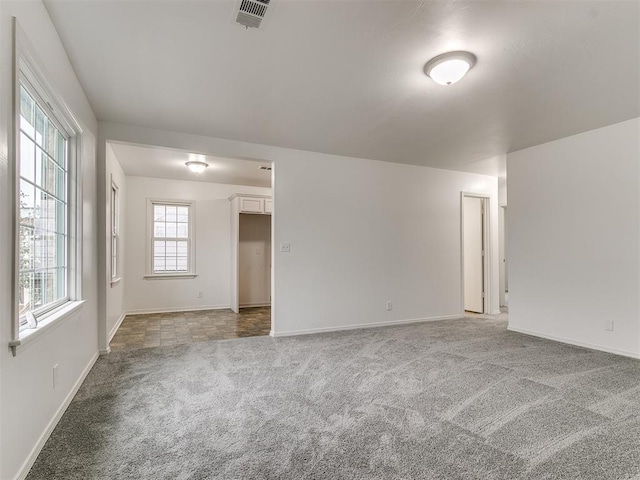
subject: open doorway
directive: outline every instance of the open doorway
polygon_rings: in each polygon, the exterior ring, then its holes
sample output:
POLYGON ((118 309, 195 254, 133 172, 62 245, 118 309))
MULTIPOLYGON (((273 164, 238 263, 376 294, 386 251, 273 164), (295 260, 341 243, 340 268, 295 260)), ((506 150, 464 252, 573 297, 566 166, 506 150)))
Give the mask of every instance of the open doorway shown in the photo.
MULTIPOLYGON (((105 335, 107 346, 115 350, 155 347, 269 334, 271 330, 271 223, 273 171, 270 162, 216 156, 211 154, 157 146, 107 141, 106 146, 105 218, 107 223, 104 260, 106 303, 105 335), (243 241, 246 245, 245 253, 263 261, 243 263, 243 309, 233 311, 230 303, 231 277, 229 268, 233 250, 230 244, 232 197, 243 196, 243 241)), ((240 228, 240 217, 236 214, 236 226, 240 228)))
POLYGON ((462 285, 463 311, 484 314, 489 314, 488 296, 488 264, 487 260, 488 242, 488 226, 487 222, 488 216, 489 198, 485 196, 463 193, 461 205, 462 253, 462 285))

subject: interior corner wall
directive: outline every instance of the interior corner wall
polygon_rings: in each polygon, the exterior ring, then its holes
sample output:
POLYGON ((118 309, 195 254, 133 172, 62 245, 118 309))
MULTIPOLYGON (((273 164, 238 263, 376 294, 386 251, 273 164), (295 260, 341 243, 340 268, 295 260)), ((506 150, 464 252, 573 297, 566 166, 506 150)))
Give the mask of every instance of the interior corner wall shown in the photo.
POLYGON ((95 158, 97 122, 44 5, 41 1, 17 1, 1 0, 0 5, 0 226, 0 376, 0 479, 24 478, 32 462, 86 373, 97 357, 97 265, 96 174, 95 158), (83 129, 81 144, 82 219, 83 223, 82 240, 83 265, 82 290, 86 302, 77 313, 59 322, 52 328, 17 350, 17 356, 13 358, 7 346, 11 335, 12 233, 9 227, 13 214, 11 197, 14 193, 11 165, 14 160, 9 149, 12 132, 12 16, 16 18, 37 56, 48 82, 60 93, 83 129), (52 383, 52 367, 58 364, 59 382, 54 390, 52 383))
POLYGON ((640 357, 640 318, 639 314, 640 258, 640 118, 627 121, 509 154, 507 162, 509 193, 508 221, 509 271, 509 329, 629 356, 640 357), (609 321, 613 322, 613 332, 604 328, 609 321))
POLYGON ((105 297, 107 341, 111 340, 124 316, 125 310, 126 272, 126 229, 125 214, 128 206, 127 199, 127 178, 111 146, 106 144, 106 164, 104 209, 106 209, 105 218, 105 232, 108 238, 105 239, 106 254, 105 283, 105 297), (111 243, 111 220, 112 216, 111 195, 111 187, 112 183, 118 187, 119 221, 117 267, 117 276, 120 280, 112 284, 110 262, 112 250, 111 243))
POLYGON ((126 230, 125 244, 126 266, 125 279, 126 285, 125 310, 129 313, 229 308, 230 303, 231 227, 231 203, 228 198, 236 193, 271 195, 270 188, 163 179, 133 176, 127 176, 127 202, 122 217, 126 230), (195 260, 197 277, 192 279, 145 279, 148 250, 147 227, 147 202, 149 198, 154 199, 195 201, 195 260), (198 299, 198 292, 202 292, 202 297, 198 299))

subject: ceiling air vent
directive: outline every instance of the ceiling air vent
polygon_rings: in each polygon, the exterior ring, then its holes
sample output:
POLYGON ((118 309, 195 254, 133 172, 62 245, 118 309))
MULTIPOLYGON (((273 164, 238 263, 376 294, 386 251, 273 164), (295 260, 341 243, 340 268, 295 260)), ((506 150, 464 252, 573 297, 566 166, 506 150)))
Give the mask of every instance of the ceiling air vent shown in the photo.
POLYGON ((270 166, 260 166, 259 168, 260 170, 264 170, 271 171, 272 169, 272 167, 270 166))
POLYGON ((263 19, 264 19, 270 0, 241 0, 239 10, 236 21, 247 28, 259 28, 263 19))

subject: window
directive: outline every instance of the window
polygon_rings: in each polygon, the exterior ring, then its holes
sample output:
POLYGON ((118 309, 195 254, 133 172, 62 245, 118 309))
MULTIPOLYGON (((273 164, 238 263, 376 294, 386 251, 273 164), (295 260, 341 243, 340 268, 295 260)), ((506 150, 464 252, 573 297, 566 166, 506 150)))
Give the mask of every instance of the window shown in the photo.
POLYGON ((119 255, 119 200, 118 187, 112 180, 111 189, 110 207, 111 221, 111 283, 115 285, 119 280, 118 259, 119 255))
POLYGON ((35 62, 21 31, 17 28, 16 46, 17 68, 14 72, 14 160, 15 183, 14 200, 15 213, 14 234, 15 275, 13 284, 14 306, 12 337, 10 345, 15 356, 17 347, 46 325, 64 317, 80 305, 80 250, 77 246, 78 238, 77 232, 81 231, 81 218, 78 199, 80 194, 76 180, 76 164, 80 147, 80 128, 62 100, 49 85, 35 62))
POLYGON ((18 307, 21 329, 26 328, 29 311, 35 315, 68 300, 68 267, 67 258, 68 232, 67 211, 68 203, 66 186, 68 181, 67 153, 67 139, 22 83, 20 89, 19 153, 20 157, 18 166, 19 186, 19 275, 18 307))
POLYGON ((150 246, 148 277, 195 277, 194 266, 194 255, 193 240, 194 222, 193 213, 194 207, 193 202, 183 201, 163 201, 149 200, 148 214, 149 218, 150 246))

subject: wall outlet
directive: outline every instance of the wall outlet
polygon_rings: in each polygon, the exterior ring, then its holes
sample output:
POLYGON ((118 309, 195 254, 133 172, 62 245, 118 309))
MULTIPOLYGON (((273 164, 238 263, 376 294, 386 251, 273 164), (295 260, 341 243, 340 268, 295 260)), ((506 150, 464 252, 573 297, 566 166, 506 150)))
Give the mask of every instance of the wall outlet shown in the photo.
POLYGON ((290 252, 290 243, 288 242, 281 242, 280 249, 281 252, 285 252, 286 253, 290 252))
POLYGON ((198 291, 197 294, 197 296, 195 297, 199 298, 203 298, 203 291, 198 291))
POLYGON ((614 324, 613 320, 606 320, 605 323, 605 331, 613 331, 614 329, 614 324))
POLYGON ((386 304, 386 309, 387 311, 391 311, 393 307, 392 301, 387 301, 386 304))
POLYGON ((55 364, 53 367, 52 376, 52 385, 53 389, 56 389, 59 379, 59 364, 55 364))

